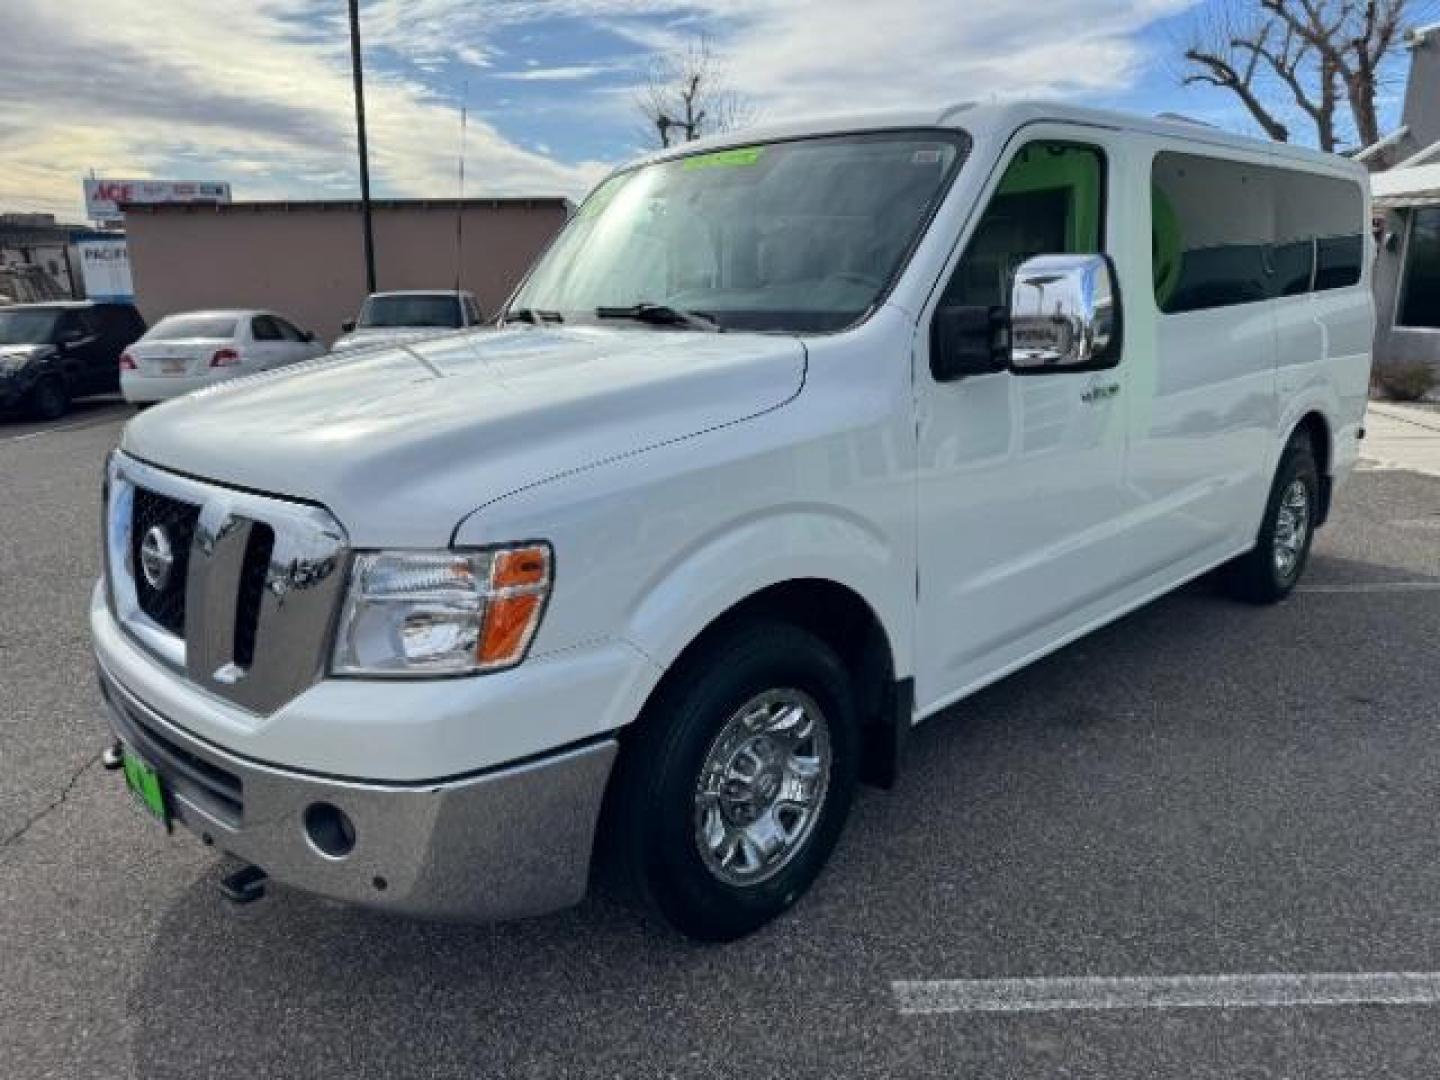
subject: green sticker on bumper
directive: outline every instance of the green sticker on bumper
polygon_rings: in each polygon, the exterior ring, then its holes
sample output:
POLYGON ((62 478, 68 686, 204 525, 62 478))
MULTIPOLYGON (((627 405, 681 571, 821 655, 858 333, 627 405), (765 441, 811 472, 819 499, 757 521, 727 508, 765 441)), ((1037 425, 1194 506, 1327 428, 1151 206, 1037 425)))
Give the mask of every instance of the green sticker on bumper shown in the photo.
POLYGON ((760 160, 764 147, 749 147, 733 149, 698 155, 684 159, 683 169, 687 170, 722 167, 753 166, 760 160))

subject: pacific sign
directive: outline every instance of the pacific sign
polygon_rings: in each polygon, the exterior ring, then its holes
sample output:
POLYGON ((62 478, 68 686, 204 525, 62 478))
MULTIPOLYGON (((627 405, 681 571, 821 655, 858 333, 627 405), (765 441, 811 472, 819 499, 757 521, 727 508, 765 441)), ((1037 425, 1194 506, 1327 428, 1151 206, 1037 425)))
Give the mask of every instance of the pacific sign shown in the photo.
POLYGON ((130 204, 195 203, 228 203, 231 199, 230 184, 221 182, 192 182, 141 180, 117 180, 98 178, 85 178, 84 185, 87 216, 92 221, 113 221, 122 219, 121 205, 130 204))

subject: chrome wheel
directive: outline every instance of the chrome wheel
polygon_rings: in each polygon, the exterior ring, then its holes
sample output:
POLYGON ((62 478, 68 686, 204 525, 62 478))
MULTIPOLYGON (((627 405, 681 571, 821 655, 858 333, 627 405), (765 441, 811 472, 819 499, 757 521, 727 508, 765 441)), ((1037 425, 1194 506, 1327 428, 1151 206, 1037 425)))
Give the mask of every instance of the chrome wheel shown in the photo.
POLYGON ((733 714, 710 745, 693 793, 695 840, 704 864, 715 877, 728 885, 751 886, 773 877, 799 853, 815 827, 828 790, 832 765, 830 731, 817 702, 799 690, 769 690, 751 699, 733 714))
POLYGON ((1310 493, 1303 480, 1295 478, 1288 486, 1282 495, 1278 509, 1273 542, 1273 559, 1276 572, 1281 581, 1288 581, 1295 572, 1303 553, 1310 526, 1310 493))

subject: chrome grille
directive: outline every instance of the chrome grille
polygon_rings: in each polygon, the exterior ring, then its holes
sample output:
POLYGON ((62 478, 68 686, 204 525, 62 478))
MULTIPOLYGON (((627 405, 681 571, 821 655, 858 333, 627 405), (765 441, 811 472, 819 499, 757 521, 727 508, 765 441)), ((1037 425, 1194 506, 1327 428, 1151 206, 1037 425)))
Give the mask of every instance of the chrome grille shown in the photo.
POLYGON ((185 582, 189 552, 200 510, 198 505, 177 500, 143 489, 137 489, 133 503, 130 554, 132 565, 141 566, 140 549, 145 537, 157 529, 173 547, 173 559, 163 580, 153 585, 142 571, 136 578, 137 602, 146 615, 172 634, 183 636, 185 616, 185 582))
POLYGON ((323 675, 347 560, 347 539, 341 526, 323 508, 205 483, 150 466, 117 452, 107 468, 106 571, 111 609, 126 632, 144 648, 203 688, 252 712, 269 713, 292 698, 323 675), (147 529, 158 523, 165 527, 174 555, 168 582, 156 590, 145 580, 141 550, 147 529))

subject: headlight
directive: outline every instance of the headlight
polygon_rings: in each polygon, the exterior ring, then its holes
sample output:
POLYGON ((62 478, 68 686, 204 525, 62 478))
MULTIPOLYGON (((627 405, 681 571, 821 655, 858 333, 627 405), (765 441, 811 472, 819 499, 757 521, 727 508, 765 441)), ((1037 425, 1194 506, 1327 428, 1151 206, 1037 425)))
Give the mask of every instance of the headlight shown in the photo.
POLYGON ((338 675, 392 676, 473 673, 512 667, 522 661, 541 619, 551 586, 551 553, 547 544, 532 544, 474 552, 385 552, 361 554, 355 558, 333 655, 332 672, 338 675))

